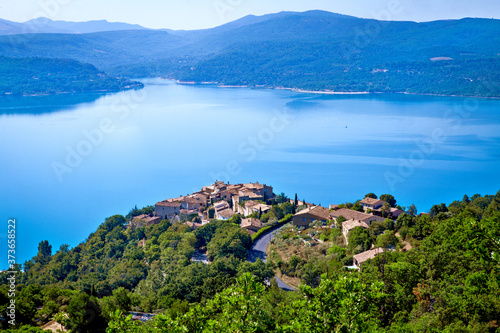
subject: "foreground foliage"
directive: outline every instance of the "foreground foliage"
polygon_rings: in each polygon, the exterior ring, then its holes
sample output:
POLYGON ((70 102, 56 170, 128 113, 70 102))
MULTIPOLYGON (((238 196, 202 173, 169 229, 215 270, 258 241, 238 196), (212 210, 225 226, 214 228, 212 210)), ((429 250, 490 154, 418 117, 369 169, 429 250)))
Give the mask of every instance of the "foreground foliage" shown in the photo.
MULTIPOLYGON (((248 243, 248 235, 239 234, 240 227, 226 221, 214 221, 193 232, 186 225, 165 221, 148 228, 127 229, 123 227, 126 219, 119 215, 108 218, 86 241, 73 249, 64 246, 52 256, 50 243, 41 241, 38 255, 24 265, 26 273, 18 272, 16 327, 12 328, 4 320, 1 325, 12 332, 36 332, 38 325, 54 319, 76 332, 375 332, 498 332, 500 313, 500 191, 495 195, 466 197, 447 206, 443 204, 434 206, 430 216, 409 213, 397 219, 394 226, 381 224, 368 230, 366 237, 373 237, 387 227, 383 235, 406 234, 397 236, 414 248, 406 252, 398 245, 395 251, 386 251, 363 265, 360 271, 347 271, 342 267, 351 250, 340 241, 343 236, 333 229, 320 235, 328 246, 322 255, 303 257, 300 253, 282 260, 281 267, 297 274, 303 282, 298 291, 284 293, 272 279, 273 267, 260 261, 252 265, 240 257, 248 243), (190 261, 191 254, 206 247, 215 260, 209 265, 190 261), (132 310, 157 313, 154 319, 144 323, 133 321, 127 312, 132 310)), ((9 300, 6 275, 2 273, 0 291, 0 311, 4 314, 9 300)), ((289 242, 304 241, 292 235, 287 228, 289 242)))

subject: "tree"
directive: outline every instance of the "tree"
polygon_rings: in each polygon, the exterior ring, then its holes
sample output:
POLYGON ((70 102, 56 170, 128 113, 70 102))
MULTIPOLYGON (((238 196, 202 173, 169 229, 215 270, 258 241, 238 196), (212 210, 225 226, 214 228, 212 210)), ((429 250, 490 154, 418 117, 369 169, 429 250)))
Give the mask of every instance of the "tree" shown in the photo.
POLYGON ((344 216, 340 215, 336 220, 337 225, 340 226, 341 226, 343 222, 347 221, 347 220, 344 216))
POLYGON ((286 202, 282 204, 281 203, 282 217, 280 219, 285 216, 289 214, 293 213, 294 207, 290 202, 286 202))
POLYGON ((358 252, 363 252, 369 250, 372 244, 372 239, 370 235, 368 230, 367 230, 362 227, 356 227, 348 232, 348 248, 351 252, 355 250, 359 245, 362 250, 358 252))
POLYGON ((417 213, 417 209, 415 204, 412 204, 408 209, 407 213, 410 215, 415 216, 417 213))
POLYGON ((393 231, 387 231, 377 237, 375 245, 377 247, 387 248, 390 247, 395 247, 396 245, 399 241, 397 237, 395 236, 395 232, 393 231))
POLYGON ((105 319, 101 316, 101 312, 96 299, 82 292, 77 295, 76 297, 72 298, 67 308, 68 315, 67 326, 71 331, 80 332, 87 332, 91 333, 96 332, 104 332, 106 325, 105 319))
POLYGON ((298 197, 296 192, 295 195, 294 203, 295 209, 298 205, 298 197))
POLYGON ((396 199, 392 195, 388 194, 382 194, 379 199, 379 200, 386 201, 391 207, 395 207, 396 203, 396 199))
POLYGON ((248 273, 244 273, 237 281, 236 285, 225 290, 221 293, 216 295, 212 300, 208 301, 207 310, 213 313, 219 313, 213 318, 209 319, 207 323, 207 329, 211 332, 263 332, 270 331, 274 329, 273 321, 265 311, 262 306, 262 299, 264 294, 265 288, 261 283, 257 282, 255 277, 248 273))
POLYGON ((239 269, 240 272, 248 272, 255 276, 257 281, 264 284, 269 282, 275 275, 272 269, 272 266, 268 264, 263 262, 259 257, 255 262, 256 263, 251 263, 247 261, 243 262, 239 269))
POLYGON ((386 221, 372 221, 368 229, 369 232, 372 237, 376 237, 381 234, 387 229, 387 224, 384 222, 386 221))
POLYGON ((414 231, 413 236, 417 238, 423 238, 429 235, 432 231, 432 224, 429 215, 425 214, 418 217, 415 222, 415 226, 413 228, 414 231))
POLYGON ((388 217, 391 211, 391 208, 389 203, 385 201, 381 208, 381 213, 383 217, 388 217))
POLYGON ((403 227, 409 227, 413 226, 414 222, 414 218, 408 214, 404 213, 400 215, 397 217, 396 222, 395 226, 397 230, 403 227))
POLYGON ((251 238, 247 231, 227 223, 225 226, 216 231, 215 235, 207 245, 207 251, 209 259, 213 261, 214 259, 224 257, 231 255, 243 260, 246 258, 246 250, 251 247, 252 242, 251 238))
POLYGON ((361 212, 364 212, 364 210, 363 206, 359 203, 358 202, 354 204, 351 208, 353 210, 361 212))
POLYGON ((70 302, 67 309, 68 313, 68 328, 75 331, 86 331, 88 323, 88 318, 86 318, 87 314, 86 315, 87 305, 89 300, 89 296, 84 293, 80 293, 77 297, 73 298, 70 302))
POLYGON ((113 230, 115 227, 124 225, 128 222, 127 221, 122 215, 115 215, 105 219, 105 223, 101 224, 99 228, 109 232, 113 230))
POLYGON ((381 291, 383 283, 379 282, 364 285, 359 278, 349 275, 333 280, 323 278, 316 289, 306 285, 300 285, 300 290, 305 298, 285 308, 292 320, 282 328, 284 332, 372 332, 377 331, 378 321, 377 303, 384 296, 381 291))
POLYGON ((377 195, 374 195, 376 194, 369 192, 371 193, 366 194, 365 197, 366 199, 366 197, 376 199, 378 199, 377 195))
POLYGON ((129 311, 130 311, 132 305, 132 301, 129 295, 129 293, 125 288, 121 287, 120 288, 113 290, 113 297, 116 303, 118 309, 124 312, 129 311))
POLYGON ((45 240, 40 242, 38 248, 38 252, 34 259, 36 263, 40 263, 41 265, 45 265, 50 261, 52 254, 52 247, 47 240, 45 240))
POLYGON ((283 209, 279 206, 278 205, 274 205, 268 213, 270 217, 274 217, 276 220, 280 220, 284 215, 283 209))
POLYGON ((469 197, 466 195, 468 194, 464 194, 462 201, 463 203, 468 204, 470 203, 469 197))
POLYGON ((286 196, 284 192, 282 192, 276 196, 276 201, 278 204, 283 203, 289 201, 289 198, 286 196))
POLYGON ((145 327, 141 326, 140 321, 132 321, 132 315, 125 316, 123 312, 119 310, 117 310, 111 314, 111 319, 106 329, 106 333, 136 333, 147 332, 145 327))
POLYGON ((430 215, 431 219, 438 215, 439 213, 443 213, 448 212, 448 208, 447 208, 445 203, 441 203, 440 205, 436 205, 432 206, 431 210, 430 211, 430 215))
POLYGON ((242 219, 240 214, 236 214, 232 216, 231 216, 228 221, 231 223, 238 224, 238 225, 242 223, 241 222, 242 219))

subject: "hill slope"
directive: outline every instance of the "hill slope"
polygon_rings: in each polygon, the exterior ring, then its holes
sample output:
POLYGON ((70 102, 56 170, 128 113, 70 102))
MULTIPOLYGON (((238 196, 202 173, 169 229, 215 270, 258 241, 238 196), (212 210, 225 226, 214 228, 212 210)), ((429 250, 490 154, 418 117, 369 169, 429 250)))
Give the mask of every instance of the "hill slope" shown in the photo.
POLYGON ((138 88, 143 86, 141 83, 112 77, 98 70, 93 66, 89 64, 83 64, 74 60, 56 59, 32 58, 12 58, 0 57, 0 95, 7 94, 19 95, 50 94, 68 92, 118 91, 123 89, 138 88))

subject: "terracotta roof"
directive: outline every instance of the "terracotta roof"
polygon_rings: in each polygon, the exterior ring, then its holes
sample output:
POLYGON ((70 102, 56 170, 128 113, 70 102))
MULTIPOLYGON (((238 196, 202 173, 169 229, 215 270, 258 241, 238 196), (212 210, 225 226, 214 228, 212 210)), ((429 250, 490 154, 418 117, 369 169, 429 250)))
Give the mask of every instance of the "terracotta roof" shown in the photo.
POLYGON ((191 196, 187 197, 186 197, 181 200, 187 203, 191 203, 193 204, 197 203, 201 204, 205 204, 207 201, 205 197, 191 196))
POLYGON ((162 218, 158 216, 151 216, 147 214, 143 214, 141 215, 136 216, 131 220, 143 220, 147 222, 154 221, 162 218))
POLYGON ((49 322, 42 326, 41 329, 44 330, 51 330, 52 332, 56 332, 60 331, 61 332, 65 332, 67 331, 62 324, 59 323, 55 321, 49 321, 49 322))
POLYGON ((305 214, 311 214, 317 216, 321 219, 328 220, 330 217, 330 212, 327 208, 320 206, 313 206, 302 210, 296 213, 295 216, 299 216, 305 214))
POLYGON ((155 204, 159 206, 172 207, 180 207, 181 205, 181 203, 180 202, 176 202, 165 200, 166 201, 162 201, 155 204))
POLYGON ((259 219, 255 218, 246 218, 248 219, 243 219, 241 222, 241 228, 255 227, 259 229, 262 227, 262 223, 259 219))
POLYGON ((171 198, 164 201, 173 202, 179 202, 185 197, 181 196, 176 198, 171 198))
POLYGON ((244 187, 248 188, 259 189, 263 189, 265 185, 264 183, 264 185, 257 183, 259 182, 253 183, 250 182, 250 183, 243 184, 244 187))
POLYGON ((353 260, 354 258, 358 263, 360 265, 365 262, 369 259, 373 259, 376 256, 384 251, 383 248, 376 248, 358 254, 353 256, 353 260))
POLYGON ((239 196, 257 197, 261 197, 263 196, 259 194, 254 192, 255 191, 247 189, 243 189, 238 192, 239 196))
POLYGON ((382 205, 386 202, 376 199, 368 197, 365 197, 364 199, 359 202, 363 204, 365 204, 374 205, 372 206, 382 205))
POLYGON ((217 210, 215 211, 220 210, 221 210, 229 208, 229 204, 226 201, 222 200, 220 201, 219 201, 215 203, 214 204, 214 208, 217 210))
POLYGON ((245 207, 250 208, 259 204, 258 202, 250 200, 249 200, 245 202, 245 207))
POLYGON ((351 220, 348 220, 342 223, 342 227, 346 229, 349 231, 354 228, 359 226, 364 228, 368 228, 370 226, 364 222, 356 220, 351 220))
POLYGON ((272 206, 264 204, 258 203, 254 206, 253 205, 253 209, 260 210, 263 212, 264 212, 271 209, 272 207, 272 206))
POLYGON ((235 215, 235 211, 234 213, 231 209, 227 208, 228 209, 224 209, 217 212, 216 214, 220 216, 225 218, 229 218, 234 215, 235 215))
POLYGON ((369 214, 364 213, 349 209, 343 208, 341 208, 330 213, 330 215, 336 218, 340 216, 344 217, 348 220, 371 221, 384 221, 384 218, 383 218, 369 214))

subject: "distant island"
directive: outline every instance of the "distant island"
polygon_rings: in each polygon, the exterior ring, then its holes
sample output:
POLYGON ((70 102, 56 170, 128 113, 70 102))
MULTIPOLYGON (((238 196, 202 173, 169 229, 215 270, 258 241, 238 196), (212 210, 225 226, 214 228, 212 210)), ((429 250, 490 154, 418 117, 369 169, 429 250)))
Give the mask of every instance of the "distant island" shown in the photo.
POLYGON ((426 22, 385 21, 359 18, 322 11, 284 12, 259 16, 248 16, 212 29, 185 31, 147 29, 143 27, 102 21, 82 23, 57 22, 49 21, 36 34, 15 34, 24 31, 29 31, 30 24, 15 24, 4 20, 2 25, 11 27, 0 32, 0 55, 7 57, 33 57, 73 59, 90 64, 111 75, 136 78, 159 77, 195 83, 212 82, 218 85, 294 89, 306 91, 425 94, 455 96, 500 97, 500 55, 497 47, 500 43, 500 20, 472 18, 426 22), (62 30, 66 33, 47 33, 62 30))
POLYGON ((11 58, 0 56, 0 95, 45 95, 67 93, 110 92, 114 92, 129 89, 135 89, 144 87, 142 83, 122 78, 112 77, 99 70, 92 65, 81 63, 75 60, 65 59, 31 58, 11 58))
POLYGON ((5 314, 15 293, 16 313, 0 321, 1 328, 9 333, 64 329, 74 332, 317 332, 469 332, 489 332, 497 327, 496 321, 500 314, 499 298, 500 292, 500 191, 495 195, 468 195, 447 205, 443 203, 434 205, 428 213, 418 213, 415 205, 401 207, 393 195, 368 193, 359 200, 323 206, 272 192, 273 186, 257 183, 230 184, 218 181, 188 195, 166 199, 141 209, 134 207, 126 216, 116 215, 109 217, 81 243, 72 249, 64 243, 54 254, 48 240, 39 242, 37 255, 23 265, 13 264, 8 271, 0 272, 0 311, 5 314), (280 289, 276 275, 292 287, 285 291, 280 289), (253 249, 257 243, 264 246, 260 249, 253 249))

